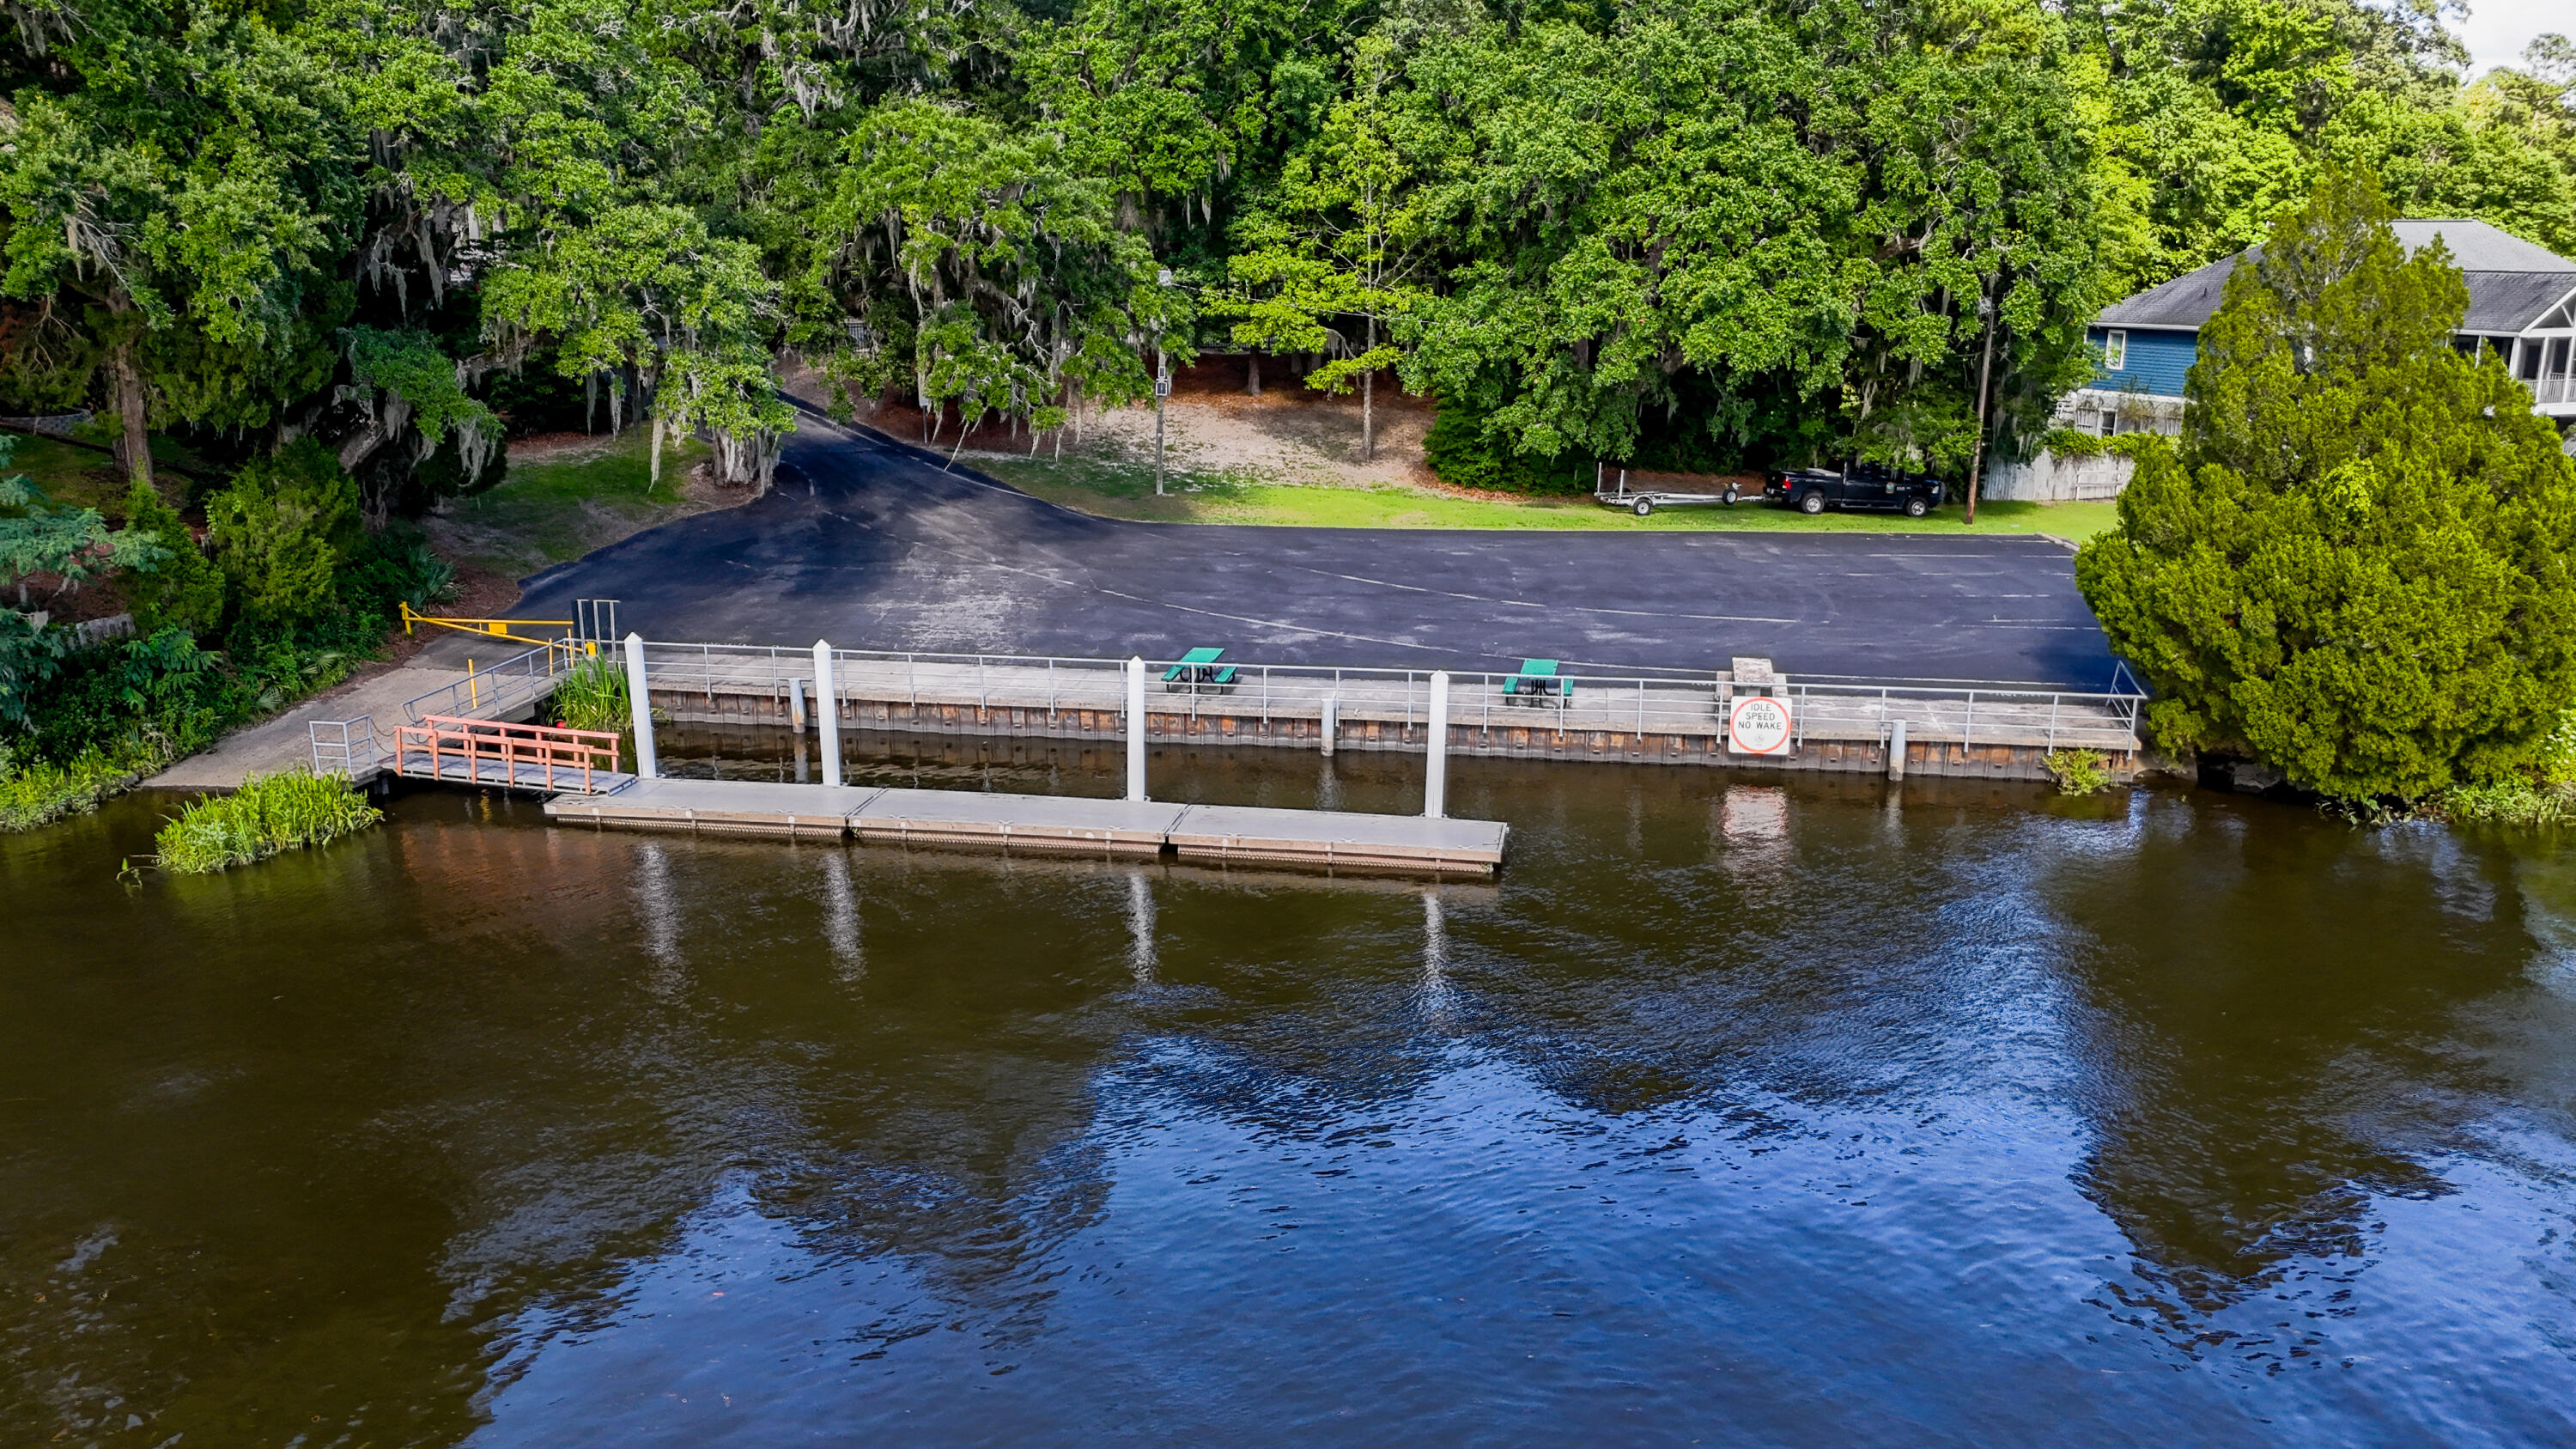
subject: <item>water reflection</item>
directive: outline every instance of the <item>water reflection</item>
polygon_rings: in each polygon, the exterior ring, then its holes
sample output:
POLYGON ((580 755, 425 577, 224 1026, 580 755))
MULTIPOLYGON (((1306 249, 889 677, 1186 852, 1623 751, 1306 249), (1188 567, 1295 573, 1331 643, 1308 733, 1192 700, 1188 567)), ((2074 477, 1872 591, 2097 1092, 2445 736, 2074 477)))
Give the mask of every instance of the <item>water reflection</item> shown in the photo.
MULTIPOLYGON (((364 841, 212 881, 115 888, 112 866, 154 823, 137 803, 0 849, 0 897, 29 952, 0 959, 0 1273, 28 1289, 0 1301, 0 1440, 72 1442, 776 1442, 785 1438, 1646 1441, 1684 1424, 1755 1442, 2550 1442, 2576 1429, 2569 1172, 2575 870, 2555 847, 2429 831, 2359 833, 2261 803, 2177 791, 2060 807, 2016 787, 1456 762, 1454 808, 1514 823, 1512 868, 1493 888, 560 830, 509 801, 418 794, 364 841)), ((1159 797, 1291 804, 1329 780, 1353 809, 1418 809, 1418 765, 1397 757, 1158 756, 1159 797)), ((878 738, 853 777, 1115 790, 1116 755, 878 738)), ((682 767, 792 774, 793 746, 732 739, 682 767)))

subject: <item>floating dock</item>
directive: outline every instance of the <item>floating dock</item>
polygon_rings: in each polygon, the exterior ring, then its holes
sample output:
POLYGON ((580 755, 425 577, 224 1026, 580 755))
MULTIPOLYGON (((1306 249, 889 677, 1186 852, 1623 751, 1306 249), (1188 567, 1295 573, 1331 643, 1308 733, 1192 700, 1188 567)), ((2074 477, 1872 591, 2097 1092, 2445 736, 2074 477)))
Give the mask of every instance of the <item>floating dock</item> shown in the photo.
POLYGON ((543 808, 553 820, 598 826, 819 839, 854 837, 861 842, 1107 858, 1154 857, 1169 851, 1184 861, 1208 864, 1291 865, 1309 869, 1484 879, 1496 874, 1509 830, 1502 822, 1073 797, 717 780, 632 779, 605 793, 556 795, 543 808))

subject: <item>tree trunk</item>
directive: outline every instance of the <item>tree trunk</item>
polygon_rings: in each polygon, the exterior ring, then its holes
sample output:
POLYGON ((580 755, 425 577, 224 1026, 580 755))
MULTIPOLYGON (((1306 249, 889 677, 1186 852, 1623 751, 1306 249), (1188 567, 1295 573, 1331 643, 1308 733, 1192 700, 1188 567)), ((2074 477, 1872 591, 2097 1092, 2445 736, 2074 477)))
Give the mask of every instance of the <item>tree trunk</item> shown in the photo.
MULTIPOLYGON (((111 365, 114 405, 122 425, 114 455, 130 480, 150 485, 154 479, 149 444, 147 402, 135 355, 135 338, 130 330, 121 332, 113 352, 111 365)), ((113 313, 130 314, 134 308, 121 286, 110 293, 110 308, 113 313)))
POLYGON ((1977 432, 1972 451, 1964 518, 1966 524, 1973 525, 1975 521, 1983 457, 1986 447, 1986 428, 1992 355, 1996 321, 1995 310, 1989 305, 1981 368, 1976 416, 1977 432))
MULTIPOLYGON (((1373 461, 1373 369, 1362 372, 1363 418, 1363 435, 1362 460, 1364 464, 1373 461)), ((1373 352, 1375 347, 1376 324, 1374 316, 1370 316, 1367 326, 1367 352, 1373 352)))
POLYGON ((651 457, 648 494, 658 487, 660 472, 665 422, 658 410, 652 420, 651 457))
POLYGON ((1248 353, 1247 384, 1247 394, 1256 397, 1262 395, 1262 386, 1260 366, 1260 355, 1256 350, 1248 353))

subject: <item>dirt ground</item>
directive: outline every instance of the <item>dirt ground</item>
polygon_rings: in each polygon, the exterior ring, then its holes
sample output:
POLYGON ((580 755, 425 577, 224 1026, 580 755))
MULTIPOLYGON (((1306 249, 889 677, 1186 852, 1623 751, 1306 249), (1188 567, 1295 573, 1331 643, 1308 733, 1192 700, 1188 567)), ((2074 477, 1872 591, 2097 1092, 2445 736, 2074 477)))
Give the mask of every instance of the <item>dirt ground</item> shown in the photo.
MULTIPOLYGON (((1362 404, 1356 393, 1335 398, 1306 387, 1286 359, 1262 358, 1263 393, 1247 392, 1247 358, 1219 355, 1177 372, 1165 419, 1168 462, 1175 471, 1230 475, 1256 482, 1349 487, 1407 486, 1444 492, 1423 459, 1422 443, 1435 411, 1427 399, 1405 396, 1390 378, 1381 378, 1375 395, 1376 457, 1361 462, 1362 404)), ((1085 407, 1063 441, 1065 455, 1151 463, 1154 453, 1155 411, 1150 403, 1119 408, 1085 407)), ((881 402, 862 406, 858 420, 909 441, 950 450, 958 443, 954 415, 927 444, 919 408, 881 402)), ((1032 438, 996 420, 976 429, 961 456, 968 459, 1000 453, 1027 457, 1032 438)), ((1053 456, 1056 439, 1041 439, 1039 457, 1053 456)))

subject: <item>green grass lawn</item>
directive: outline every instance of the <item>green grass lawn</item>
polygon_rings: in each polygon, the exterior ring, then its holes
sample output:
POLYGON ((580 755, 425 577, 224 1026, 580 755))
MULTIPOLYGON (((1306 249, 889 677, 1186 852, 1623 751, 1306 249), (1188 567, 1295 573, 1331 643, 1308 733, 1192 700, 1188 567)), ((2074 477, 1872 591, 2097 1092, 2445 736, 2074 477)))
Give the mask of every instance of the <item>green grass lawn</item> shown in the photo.
POLYGON ((1368 488, 1268 483, 1241 474, 1173 469, 1167 475, 1165 496, 1154 496, 1152 465, 1092 458, 1052 459, 985 455, 972 457, 973 466, 1040 497, 1094 515, 1141 521, 1371 528, 1700 530, 1984 534, 2049 534, 2078 543, 2116 522, 2116 505, 2108 502, 2044 504, 2005 502, 1982 503, 1974 529, 1961 522, 1961 508, 1951 504, 1918 521, 1894 514, 1830 512, 1814 517, 1748 502, 1736 506, 1668 509, 1642 519, 1580 497, 1501 501, 1454 497, 1399 487, 1368 488))
POLYGON ((691 510, 682 488, 689 468, 707 456, 708 447, 691 439, 666 440, 659 484, 651 480, 649 429, 637 428, 597 446, 549 454, 530 461, 511 460, 504 481, 489 489, 449 503, 432 523, 432 532, 451 553, 467 562, 512 576, 526 574, 576 557, 691 510))

